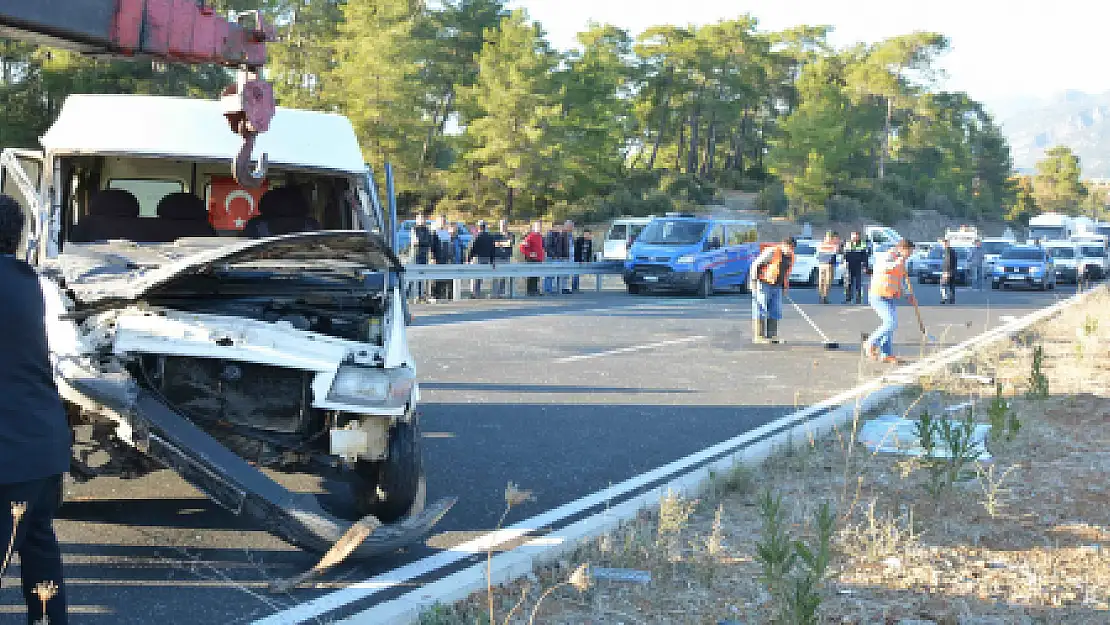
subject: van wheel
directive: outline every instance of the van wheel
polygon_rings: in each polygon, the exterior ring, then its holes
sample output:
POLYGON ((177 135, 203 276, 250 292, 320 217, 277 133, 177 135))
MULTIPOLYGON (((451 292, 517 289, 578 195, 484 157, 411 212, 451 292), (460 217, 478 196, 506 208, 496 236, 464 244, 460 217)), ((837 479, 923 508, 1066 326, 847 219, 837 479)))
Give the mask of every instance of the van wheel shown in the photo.
POLYGON ((633 295, 637 295, 641 294, 642 290, 640 285, 633 284, 629 284, 625 286, 628 294, 633 295))
POLYGON ((709 298, 713 294, 712 273, 706 270, 702 275, 696 292, 697 296, 703 299, 709 298))
POLYGON ((391 429, 387 458, 381 462, 356 462, 356 472, 363 479, 356 493, 356 505, 361 515, 372 514, 382 522, 388 524, 419 513, 424 509, 426 501, 426 484, 422 461, 420 428, 415 416, 409 421, 400 421, 391 429))
POLYGON ((807 285, 811 287, 816 287, 818 283, 819 278, 819 274, 818 269, 815 268, 811 271, 807 285))

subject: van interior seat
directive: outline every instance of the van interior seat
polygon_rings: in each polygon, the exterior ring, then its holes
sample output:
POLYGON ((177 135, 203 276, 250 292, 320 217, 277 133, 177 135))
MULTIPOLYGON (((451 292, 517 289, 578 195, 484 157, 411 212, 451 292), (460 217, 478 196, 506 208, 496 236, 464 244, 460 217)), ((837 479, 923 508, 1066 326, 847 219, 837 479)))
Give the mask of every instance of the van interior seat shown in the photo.
POLYGON ((150 221, 150 231, 154 238, 146 240, 161 242, 169 242, 184 237, 213 237, 218 235, 209 222, 207 209, 203 201, 191 193, 185 192, 175 192, 167 195, 160 200, 156 210, 158 218, 150 221))
POLYGON ((90 200, 88 208, 89 212, 73 228, 70 239, 75 242, 88 242, 117 239, 141 240, 146 220, 139 217, 140 206, 136 197, 128 191, 119 189, 105 189, 95 193, 90 200))
POLYGON ((259 201, 259 215, 252 218, 244 227, 243 235, 252 238, 259 238, 301 232, 319 230, 321 225, 310 214, 310 207, 300 189, 294 186, 273 188, 264 194, 259 201))

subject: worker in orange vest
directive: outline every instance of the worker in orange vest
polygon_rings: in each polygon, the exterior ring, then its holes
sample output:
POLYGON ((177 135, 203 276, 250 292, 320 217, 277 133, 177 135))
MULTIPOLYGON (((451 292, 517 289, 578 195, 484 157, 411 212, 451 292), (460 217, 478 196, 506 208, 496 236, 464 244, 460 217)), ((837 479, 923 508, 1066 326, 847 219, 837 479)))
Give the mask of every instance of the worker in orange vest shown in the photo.
POLYGON ((821 304, 829 304, 829 292, 835 277, 835 271, 838 260, 838 256, 841 252, 841 243, 837 233, 829 230, 825 235, 824 240, 817 245, 817 258, 819 270, 819 278, 818 287, 821 304))
POLYGON ((752 264, 749 273, 749 282, 752 293, 753 319, 753 342, 758 344, 779 343, 778 334, 778 323, 782 316, 782 300, 789 287, 789 277, 793 266, 796 242, 792 237, 788 237, 779 244, 768 246, 752 264))
MULTIPOLYGON (((899 362, 893 355, 894 334, 897 327, 897 314, 896 303, 907 291, 906 284, 908 277, 905 264, 913 249, 913 243, 903 238, 892 249, 876 257, 870 289, 870 303, 880 318, 881 324, 865 342, 866 353, 871 358, 886 363, 894 364, 899 362)), ((916 303, 912 294, 908 294, 908 301, 912 304, 916 303)))

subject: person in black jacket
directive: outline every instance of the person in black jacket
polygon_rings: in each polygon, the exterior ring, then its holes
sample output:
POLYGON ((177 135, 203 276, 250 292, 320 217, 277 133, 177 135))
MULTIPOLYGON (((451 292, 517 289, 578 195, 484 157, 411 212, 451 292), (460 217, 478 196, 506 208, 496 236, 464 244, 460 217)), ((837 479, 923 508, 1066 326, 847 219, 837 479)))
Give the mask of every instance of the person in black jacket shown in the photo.
POLYGON ((846 266, 846 274, 844 280, 844 304, 852 303, 853 297, 856 305, 862 304, 863 294, 863 275, 868 263, 868 258, 870 254, 870 247, 862 241, 860 232, 851 232, 849 241, 844 244, 843 253, 846 266))
MULTIPOLYGON (((495 248, 495 260, 504 263, 511 263, 516 242, 515 237, 509 230, 507 220, 500 219, 498 233, 492 236, 495 248)), ((510 279, 504 278, 494 279, 493 296, 496 298, 502 297, 508 293, 508 283, 510 279)))
POLYGON ((943 250, 942 255, 940 284, 941 296, 941 304, 955 304, 955 282, 957 277, 958 261, 956 251, 952 248, 949 240, 946 238, 942 240, 943 250))
POLYGON ((15 257, 24 225, 23 210, 11 196, 0 195, 0 289, 4 294, 0 303, 0 387, 0 513, 0 578, 15 552, 19 554, 23 591, 28 610, 28 622, 33 623, 43 619, 43 603, 38 594, 51 597, 46 602, 46 615, 52 625, 66 625, 67 619, 61 555, 52 524, 62 495, 62 476, 69 469, 71 456, 71 435, 65 412, 54 381, 46 330, 44 296, 35 270, 15 257), (42 591, 51 587, 54 593, 42 591))
MULTIPOLYGON (((593 262, 593 248, 592 233, 589 229, 585 229, 579 237, 574 240, 574 261, 577 263, 588 263, 593 262)), ((572 292, 578 292, 580 288, 580 277, 577 273, 572 280, 572 292)))
MULTIPOLYGON (((487 225, 485 221, 478 221, 478 233, 472 242, 468 256, 468 263, 480 263, 494 265, 496 261, 496 250, 493 237, 488 231, 487 225)), ((482 279, 478 278, 472 279, 471 298, 479 298, 481 294, 482 279)))
MULTIPOLYGON (((419 265, 429 265, 434 238, 423 213, 418 213, 415 217, 415 224, 411 230, 410 237, 410 262, 419 265)), ((427 298, 426 285, 422 280, 410 284, 410 297, 415 296, 419 301, 427 298)))

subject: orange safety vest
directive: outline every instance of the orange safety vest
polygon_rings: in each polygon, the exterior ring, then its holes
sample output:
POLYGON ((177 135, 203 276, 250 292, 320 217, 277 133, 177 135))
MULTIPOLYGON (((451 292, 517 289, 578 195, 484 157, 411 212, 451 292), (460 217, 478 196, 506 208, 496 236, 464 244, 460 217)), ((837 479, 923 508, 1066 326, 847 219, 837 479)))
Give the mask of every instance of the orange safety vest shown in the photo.
POLYGON ((792 256, 785 261, 781 247, 774 247, 770 262, 760 267, 758 274, 760 281, 769 284, 776 284, 781 276, 785 274, 788 276, 792 268, 792 256))
POLYGON ((898 258, 892 260, 878 271, 871 282, 871 293, 876 296, 884 298, 901 298, 904 281, 907 277, 904 259, 898 258))

